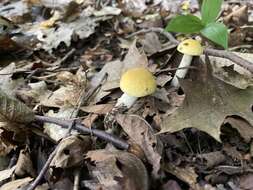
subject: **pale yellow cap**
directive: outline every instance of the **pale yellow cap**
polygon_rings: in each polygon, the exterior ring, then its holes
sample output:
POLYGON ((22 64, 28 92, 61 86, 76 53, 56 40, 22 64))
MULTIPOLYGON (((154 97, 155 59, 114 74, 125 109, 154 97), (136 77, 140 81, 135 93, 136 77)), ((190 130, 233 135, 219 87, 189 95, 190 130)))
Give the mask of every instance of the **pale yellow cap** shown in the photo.
POLYGON ((156 88, 156 82, 154 77, 152 73, 145 68, 143 67, 140 67, 136 68, 130 69, 123 74, 120 81, 120 87, 123 92, 130 96, 137 97, 141 97, 149 95, 155 92, 156 88))
POLYGON ((203 48, 200 43, 199 41, 192 39, 188 39, 183 41, 178 45, 177 49, 178 51, 184 54, 194 56, 198 56, 202 54, 203 52, 203 48))

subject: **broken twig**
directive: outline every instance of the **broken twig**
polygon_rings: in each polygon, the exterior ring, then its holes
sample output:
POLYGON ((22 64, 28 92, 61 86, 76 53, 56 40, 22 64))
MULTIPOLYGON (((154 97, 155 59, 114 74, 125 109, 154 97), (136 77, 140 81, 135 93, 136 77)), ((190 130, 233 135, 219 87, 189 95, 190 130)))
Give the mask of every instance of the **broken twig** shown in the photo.
MULTIPOLYGON (((73 129, 74 129, 82 133, 88 134, 92 134, 108 142, 110 142, 116 146, 117 147, 121 149, 127 150, 129 148, 129 144, 125 141, 111 134, 109 134, 102 130, 96 129, 92 129, 88 128, 81 124, 75 123, 73 127, 73 129)), ((63 128, 67 128, 71 125, 69 124, 73 121, 68 120, 65 120, 57 118, 44 116, 40 116, 36 115, 35 118, 35 120, 43 122, 52 123, 62 126, 63 128)))

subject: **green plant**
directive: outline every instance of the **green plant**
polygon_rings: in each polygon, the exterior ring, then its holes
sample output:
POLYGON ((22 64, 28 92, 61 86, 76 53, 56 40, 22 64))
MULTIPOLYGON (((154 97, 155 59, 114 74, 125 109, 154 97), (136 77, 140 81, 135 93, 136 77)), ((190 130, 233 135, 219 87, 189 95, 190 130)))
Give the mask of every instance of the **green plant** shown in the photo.
POLYGON ((201 19, 198 17, 190 14, 186 15, 179 15, 175 17, 170 21, 166 27, 166 31, 183 33, 186 34, 199 33, 203 36, 215 43, 227 49, 228 45, 228 30, 226 26, 222 23, 217 21, 217 18, 220 12, 223 0, 203 0, 201 8, 201 19))

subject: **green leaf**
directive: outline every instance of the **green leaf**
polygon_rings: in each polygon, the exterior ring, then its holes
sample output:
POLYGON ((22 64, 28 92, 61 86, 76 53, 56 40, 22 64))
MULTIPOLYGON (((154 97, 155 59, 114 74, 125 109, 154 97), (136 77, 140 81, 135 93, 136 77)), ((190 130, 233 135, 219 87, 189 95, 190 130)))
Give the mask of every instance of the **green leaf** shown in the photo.
POLYGON ((210 23, 215 21, 218 16, 219 12, 220 12, 222 3, 222 0, 204 0, 202 4, 201 11, 201 13, 202 21, 206 24, 210 23))
POLYGON ((228 32, 227 28, 224 24, 220 23, 211 23, 207 25, 206 26, 206 27, 200 31, 203 36, 209 39, 215 43, 219 45, 220 45, 226 49, 227 49, 228 45, 228 32))
POLYGON ((170 21, 165 29, 166 31, 175 32, 183 33, 187 34, 190 33, 194 33, 199 32, 202 28, 203 30, 204 26, 201 20, 197 17, 193 15, 180 15, 178 16, 177 16, 170 21))

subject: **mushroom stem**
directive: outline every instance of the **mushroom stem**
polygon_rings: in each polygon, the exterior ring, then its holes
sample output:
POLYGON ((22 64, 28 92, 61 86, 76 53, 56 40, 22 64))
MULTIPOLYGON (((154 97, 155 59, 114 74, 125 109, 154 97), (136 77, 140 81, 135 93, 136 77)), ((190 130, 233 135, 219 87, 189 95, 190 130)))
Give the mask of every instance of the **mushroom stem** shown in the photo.
POLYGON ((116 107, 123 106, 121 105, 128 107, 126 108, 130 108, 135 102, 138 98, 136 97, 130 96, 125 93, 118 99, 118 100, 115 106, 116 107))
MULTIPOLYGON (((175 74, 174 77, 171 82, 171 86, 178 88, 180 85, 179 86, 179 82, 178 78, 184 78, 186 76, 188 69, 188 68, 184 69, 178 69, 175 74)), ((184 54, 178 68, 187 67, 188 67, 192 64, 191 63, 193 56, 184 54)))

